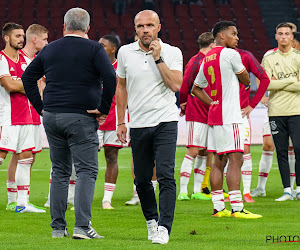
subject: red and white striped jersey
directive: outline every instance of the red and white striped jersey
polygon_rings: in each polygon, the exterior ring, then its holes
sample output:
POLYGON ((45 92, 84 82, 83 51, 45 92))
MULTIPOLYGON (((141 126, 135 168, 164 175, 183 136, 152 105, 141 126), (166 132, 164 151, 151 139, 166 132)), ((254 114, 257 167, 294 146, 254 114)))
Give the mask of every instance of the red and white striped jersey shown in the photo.
MULTIPOLYGON (((32 124, 32 118, 30 108, 30 104, 27 98, 24 94, 13 92, 9 92, 2 86, 0 86, 0 125, 25 125, 32 124)), ((20 54, 18 54, 18 59, 14 62, 4 51, 0 51, 0 79, 5 76, 10 76, 16 80, 20 80, 22 75, 30 61, 20 54)))
POLYGON ((240 104, 239 81, 236 75, 244 72, 245 68, 242 62, 240 54, 236 51, 232 49, 218 46, 208 52, 201 65, 200 70, 195 80, 195 84, 201 88, 205 88, 209 84, 211 91, 210 95, 213 101, 210 106, 208 116, 208 125, 212 126, 217 125, 221 125, 237 123, 242 123, 242 120, 240 104))
MULTIPOLYGON (((117 126, 117 114, 116 99, 115 95, 114 95, 110 110, 106 120, 104 124, 103 124, 98 128, 101 130, 111 131, 116 130, 117 126)), ((117 66, 117 59, 115 59, 115 60, 112 64, 116 72, 117 66)))
MULTIPOLYGON (((32 114, 33 125, 40 125, 41 123, 40 116, 37 112, 33 107, 31 103, 30 102, 31 116, 32 114)), ((18 51, 21 53, 19 54, 21 54, 29 60, 31 61, 31 60, 28 54, 22 49, 18 51)), ((34 59, 36 56, 35 54, 34 59)))

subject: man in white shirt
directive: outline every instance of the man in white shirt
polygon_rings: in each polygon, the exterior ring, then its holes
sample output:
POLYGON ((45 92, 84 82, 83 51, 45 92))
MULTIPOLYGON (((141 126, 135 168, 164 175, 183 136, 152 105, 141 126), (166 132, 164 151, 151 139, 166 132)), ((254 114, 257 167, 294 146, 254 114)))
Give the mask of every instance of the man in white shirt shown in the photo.
POLYGON ((177 48, 164 43, 157 37, 161 27, 158 15, 154 11, 146 10, 138 13, 134 19, 136 32, 139 37, 138 41, 121 47, 118 54, 118 66, 117 70, 118 82, 116 93, 116 98, 118 117, 118 127, 117 134, 122 143, 126 143, 125 111, 128 104, 130 119, 130 126, 131 144, 134 163, 135 181, 143 212, 147 221, 148 233, 148 238, 153 243, 164 244, 168 242, 174 215, 176 196, 176 185, 174 177, 175 158, 177 133, 178 109, 176 105, 176 98, 174 92, 179 91, 182 81, 182 70, 183 64, 181 51, 177 48), (155 195, 151 181, 153 173, 154 161, 156 162, 157 179, 160 187, 159 202, 160 218, 158 215, 155 195))

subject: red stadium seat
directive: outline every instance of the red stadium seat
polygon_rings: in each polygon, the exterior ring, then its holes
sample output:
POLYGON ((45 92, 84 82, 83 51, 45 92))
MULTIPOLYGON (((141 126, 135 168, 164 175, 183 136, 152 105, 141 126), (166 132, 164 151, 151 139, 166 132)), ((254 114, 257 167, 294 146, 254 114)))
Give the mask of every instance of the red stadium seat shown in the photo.
POLYGON ((189 18, 188 8, 186 4, 177 4, 175 7, 176 16, 179 18, 189 18))
POLYGON ((195 18, 199 18, 203 17, 202 8, 200 5, 192 5, 190 8, 190 12, 192 17, 195 18))
POLYGON ((230 5, 222 5, 218 7, 218 11, 219 15, 222 20, 232 20, 233 18, 233 14, 232 16, 231 10, 229 6, 230 5))
POLYGON ((175 41, 179 41, 177 40, 181 41, 181 36, 178 28, 168 28, 168 34, 169 40, 170 42, 175 41))

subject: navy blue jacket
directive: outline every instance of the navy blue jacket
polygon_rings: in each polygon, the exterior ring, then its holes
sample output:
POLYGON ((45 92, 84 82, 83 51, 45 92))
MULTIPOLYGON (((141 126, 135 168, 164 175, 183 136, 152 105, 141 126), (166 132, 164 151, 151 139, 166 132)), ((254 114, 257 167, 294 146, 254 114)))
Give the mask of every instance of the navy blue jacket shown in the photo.
POLYGON ((22 80, 27 97, 39 114, 44 110, 49 112, 62 113, 79 113, 89 115, 86 110, 92 110, 97 108, 102 114, 108 114, 116 88, 116 73, 102 45, 96 42, 91 40, 73 36, 66 36, 47 45, 30 64, 22 75, 22 80), (41 99, 37 85, 37 80, 46 75, 46 87, 43 94, 43 102, 41 99))

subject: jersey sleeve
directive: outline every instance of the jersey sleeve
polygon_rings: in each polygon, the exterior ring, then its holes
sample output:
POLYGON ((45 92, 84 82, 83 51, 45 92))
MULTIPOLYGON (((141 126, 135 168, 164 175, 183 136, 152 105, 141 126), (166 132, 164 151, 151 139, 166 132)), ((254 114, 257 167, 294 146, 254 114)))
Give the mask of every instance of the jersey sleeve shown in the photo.
POLYGON ((241 57, 239 53, 233 50, 231 50, 232 56, 230 61, 232 66, 232 68, 235 74, 242 74, 246 69, 242 62, 242 61, 241 57))
POLYGON ((122 78, 126 78, 126 71, 124 61, 125 52, 124 47, 121 47, 119 50, 117 57, 118 63, 116 72, 119 77, 122 78))
POLYGON ((183 58, 182 53, 180 49, 176 47, 173 47, 173 60, 169 68, 171 70, 177 70, 182 72, 183 70, 183 58))
POLYGON ((268 57, 264 57, 262 61, 262 66, 270 79, 271 79, 271 78, 273 74, 269 61, 269 57, 267 56, 268 57))
POLYGON ((200 67, 200 69, 195 79, 194 84, 195 85, 201 88, 206 88, 208 86, 208 82, 204 74, 203 67, 204 69, 204 63, 203 61, 200 67))
POLYGON ((9 71, 9 67, 7 63, 6 63, 2 60, 0 60, 0 79, 3 77, 7 76, 11 76, 9 71))
POLYGON ((270 81, 266 73, 260 64, 257 60, 253 55, 253 54, 249 52, 248 58, 249 72, 252 72, 260 81, 260 83, 256 93, 255 94, 255 95, 251 100, 249 104, 252 108, 256 108, 254 107, 259 103, 267 89, 270 82, 270 81))
POLYGON ((183 103, 187 101, 187 96, 188 98, 190 88, 188 84, 188 80, 191 72, 191 68, 192 66, 191 61, 189 61, 185 68, 183 77, 183 81, 179 92, 179 99, 180 103, 183 103))

